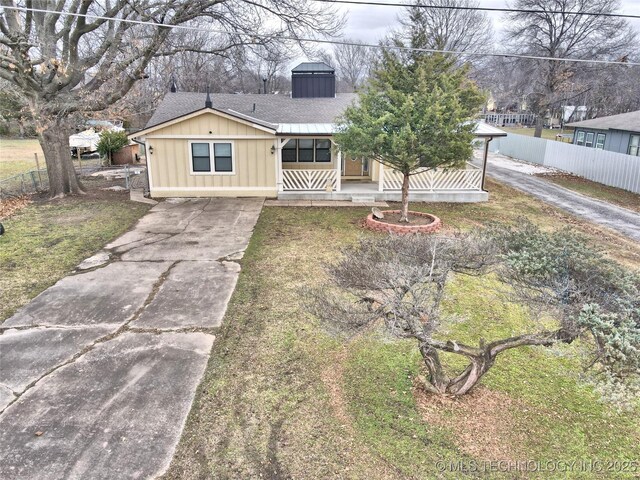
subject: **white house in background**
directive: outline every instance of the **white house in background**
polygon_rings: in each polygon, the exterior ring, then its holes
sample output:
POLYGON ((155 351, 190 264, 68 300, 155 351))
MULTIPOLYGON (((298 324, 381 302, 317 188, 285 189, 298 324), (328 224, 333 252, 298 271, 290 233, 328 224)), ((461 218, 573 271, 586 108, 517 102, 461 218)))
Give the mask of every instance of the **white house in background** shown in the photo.
MULTIPOLYGON (((198 196, 264 196, 285 199, 325 199, 363 201, 376 200, 400 200, 402 179, 399 173, 367 158, 350 158, 343 154, 333 140, 336 118, 357 99, 357 94, 335 94, 335 70, 323 63, 303 63, 292 70, 292 96, 261 94, 210 94, 171 91, 165 97, 144 129, 130 135, 130 139, 146 145, 150 192, 153 197, 198 196)), ((424 171, 411 177, 410 196, 412 200, 460 202, 486 201, 489 195, 483 188, 487 154, 482 168, 469 164, 464 169, 424 171)), ((480 122, 475 134, 487 143, 494 137, 507 136, 503 131, 480 122)))

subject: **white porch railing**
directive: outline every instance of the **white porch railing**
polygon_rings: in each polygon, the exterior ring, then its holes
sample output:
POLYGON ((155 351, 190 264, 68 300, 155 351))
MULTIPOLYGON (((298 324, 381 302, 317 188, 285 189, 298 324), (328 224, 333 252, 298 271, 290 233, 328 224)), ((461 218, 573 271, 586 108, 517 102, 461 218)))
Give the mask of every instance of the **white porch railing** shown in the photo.
POLYGON ((336 169, 282 169, 282 183, 284 191, 326 191, 329 184, 332 190, 337 190, 337 173, 336 169))
MULTIPOLYGON (((441 170, 443 169, 429 170, 411 175, 409 183, 411 191, 441 191, 445 190, 470 191, 481 191, 482 171, 473 165, 470 169, 441 170)), ((388 168, 384 168, 383 190, 401 190, 403 180, 403 176, 401 172, 388 168)))

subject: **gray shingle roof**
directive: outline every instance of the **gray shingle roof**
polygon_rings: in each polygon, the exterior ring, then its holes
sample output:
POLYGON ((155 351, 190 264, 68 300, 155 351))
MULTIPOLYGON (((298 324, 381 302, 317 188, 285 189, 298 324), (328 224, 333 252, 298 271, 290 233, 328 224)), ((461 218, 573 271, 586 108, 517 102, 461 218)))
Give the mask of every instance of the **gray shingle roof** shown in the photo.
POLYGON ((323 62, 303 62, 297 66, 292 69, 292 72, 296 73, 317 72, 333 72, 336 70, 330 66, 323 62))
POLYGON ((640 132, 640 110, 631 112, 609 116, 592 119, 583 121, 568 123, 567 126, 574 127, 581 127, 607 130, 611 129, 629 131, 640 132))
MULTIPOLYGON (((334 123, 337 117, 357 98, 357 94, 345 93, 332 98, 294 98, 284 95, 258 94, 211 94, 212 107, 235 116, 248 117, 259 120, 266 126, 274 127, 281 123, 334 123)), ((203 109, 205 105, 206 93, 178 92, 167 93, 147 124, 145 129, 203 109)))

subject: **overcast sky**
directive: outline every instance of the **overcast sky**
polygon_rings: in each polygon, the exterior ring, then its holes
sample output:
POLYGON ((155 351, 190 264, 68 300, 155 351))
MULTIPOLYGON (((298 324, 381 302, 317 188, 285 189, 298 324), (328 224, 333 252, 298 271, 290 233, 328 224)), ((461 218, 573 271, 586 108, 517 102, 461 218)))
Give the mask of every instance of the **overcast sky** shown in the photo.
MULTIPOLYGON (((401 11, 401 7, 377 6, 340 5, 340 9, 348 14, 348 22, 344 31, 344 36, 348 38, 354 38, 367 43, 375 43, 383 37, 392 28, 398 26, 397 19, 398 15, 401 11)), ((621 0, 621 13, 640 15, 640 0, 621 0)), ((479 0, 481 7, 502 8, 507 6, 506 0, 479 0)), ((502 13, 489 13, 497 33, 502 27, 502 13)), ((640 32, 640 20, 630 19, 630 23, 640 32)), ((398 0, 383 0, 387 3, 405 3, 398 0)))

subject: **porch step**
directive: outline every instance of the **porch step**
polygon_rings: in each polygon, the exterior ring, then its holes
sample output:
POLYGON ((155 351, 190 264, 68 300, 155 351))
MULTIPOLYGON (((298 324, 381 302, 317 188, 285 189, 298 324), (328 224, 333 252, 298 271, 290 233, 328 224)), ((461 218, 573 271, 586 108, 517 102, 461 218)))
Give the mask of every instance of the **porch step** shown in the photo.
POLYGON ((351 197, 351 201, 355 203, 374 203, 376 200, 375 196, 367 195, 352 195, 351 197))

